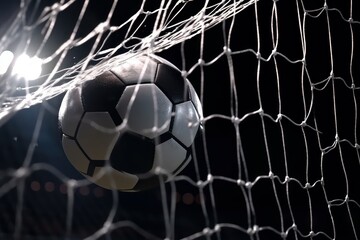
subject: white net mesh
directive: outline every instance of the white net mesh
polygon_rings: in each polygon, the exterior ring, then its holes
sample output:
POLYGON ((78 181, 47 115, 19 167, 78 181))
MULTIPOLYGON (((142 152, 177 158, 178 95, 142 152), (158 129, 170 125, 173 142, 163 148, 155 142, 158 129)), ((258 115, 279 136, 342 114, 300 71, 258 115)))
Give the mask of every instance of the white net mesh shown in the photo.
POLYGON ((11 51, 15 56, 6 61, 0 57, 0 152, 0 239, 266 239, 357 239, 360 232, 360 162, 358 136, 359 60, 357 43, 360 37, 358 3, 352 0, 340 1, 281 0, 267 1, 133 1, 126 3, 119 1, 65 1, 18 0, 0 3, 0 53, 11 51), (57 123, 58 109, 64 92, 85 79, 91 78, 132 57, 144 53, 155 53, 174 63, 193 84, 203 103, 205 133, 195 150, 195 157, 188 167, 171 181, 151 190, 135 193, 125 193, 105 190, 83 179, 66 159, 61 146, 57 123), (33 80, 27 79, 35 67, 27 61, 30 70, 16 72, 17 60, 23 53, 41 62, 41 75, 33 80))

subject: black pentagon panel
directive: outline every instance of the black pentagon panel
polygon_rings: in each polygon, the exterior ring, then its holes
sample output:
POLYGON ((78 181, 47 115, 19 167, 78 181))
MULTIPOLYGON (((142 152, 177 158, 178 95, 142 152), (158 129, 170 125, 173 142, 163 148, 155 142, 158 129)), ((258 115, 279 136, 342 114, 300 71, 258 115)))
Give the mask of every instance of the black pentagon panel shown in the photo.
POLYGON ((155 144, 155 145, 160 144, 174 137, 173 136, 171 133, 171 131, 168 131, 164 133, 159 136, 154 140, 155 144))
POLYGON ((189 100, 189 90, 188 86, 186 82, 179 71, 165 64, 159 64, 158 66, 158 70, 155 82, 157 86, 161 89, 174 104, 180 103, 189 100))
POLYGON ((113 74, 109 70, 100 75, 95 78, 95 79, 84 82, 81 95, 84 108, 84 110, 89 112, 106 111, 110 111, 114 109, 120 98, 125 88, 124 84, 113 74))
POLYGON ((154 158, 155 148, 153 141, 149 139, 139 136, 133 133, 128 132, 120 136, 113 149, 110 159, 111 166, 115 169, 120 171, 124 171, 131 174, 139 174, 146 173, 152 169, 153 163, 154 158))
POLYGON ((150 83, 154 82, 157 67, 158 63, 151 58, 144 56, 139 56, 141 57, 131 58, 118 66, 111 69, 111 72, 119 78, 127 85, 133 85, 139 83, 150 83))
POLYGON ((94 175, 95 167, 104 167, 106 163, 106 161, 104 160, 90 160, 89 166, 86 173, 85 174, 89 176, 93 176, 94 175))

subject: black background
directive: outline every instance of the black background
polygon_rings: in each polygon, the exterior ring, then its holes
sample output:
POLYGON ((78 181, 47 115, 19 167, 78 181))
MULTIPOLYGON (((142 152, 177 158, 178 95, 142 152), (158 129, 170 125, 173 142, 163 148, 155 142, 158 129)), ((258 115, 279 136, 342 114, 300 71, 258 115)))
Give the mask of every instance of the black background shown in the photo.
MULTIPOLYGON (((350 18, 349 1, 327 1, 329 8, 339 9, 329 11, 331 44, 330 53, 328 24, 325 12, 315 18, 307 16, 305 24, 306 48, 306 72, 302 80, 302 62, 291 63, 280 56, 276 57, 280 85, 281 113, 285 115, 280 124, 275 122, 279 109, 277 79, 274 58, 268 61, 261 61, 259 84, 262 108, 267 115, 263 121, 259 114, 250 115, 239 124, 240 146, 245 158, 241 157, 242 164, 238 164, 236 128, 232 121, 216 118, 205 122, 206 146, 202 145, 201 138, 196 145, 197 161, 193 161, 181 174, 196 182, 208 178, 207 160, 212 175, 244 180, 254 182, 258 176, 269 176, 269 161, 273 172, 280 179, 272 181, 266 177, 258 180, 252 189, 252 201, 256 214, 248 225, 248 214, 242 188, 230 181, 217 180, 203 188, 204 204, 198 203, 199 187, 181 179, 172 184, 165 184, 167 203, 171 202, 172 193, 177 192, 175 239, 187 237, 217 223, 232 223, 245 229, 254 225, 265 226, 281 231, 280 216, 273 188, 276 187, 284 223, 285 231, 293 224, 287 203, 287 191, 298 230, 305 236, 312 231, 321 233, 312 239, 326 239, 325 233, 332 238, 334 234, 331 220, 335 221, 337 239, 354 239, 354 229, 359 236, 360 212, 359 175, 360 169, 358 153, 348 142, 354 144, 360 130, 355 131, 355 106, 353 96, 359 98, 359 91, 352 92, 350 70, 351 42, 355 46, 352 71, 355 86, 359 86, 358 55, 359 24, 353 24, 354 40, 351 40, 349 23, 344 20, 350 18), (356 202, 332 207, 332 220, 329 214, 323 188, 326 192, 328 201, 338 199, 341 204, 347 193, 347 184, 349 197, 356 202), (334 143, 336 134, 344 141, 322 157, 319 145, 324 149, 334 143), (307 125, 314 127, 316 123, 320 134, 308 127, 302 128, 298 126, 307 115, 307 125), (286 178, 284 148, 288 166, 288 176, 294 180, 287 184, 282 183, 286 178), (189 205, 182 200, 189 193, 197 199, 189 205), (323 82, 333 69, 335 76, 343 78, 323 82), (314 185, 308 191, 304 189, 306 182, 314 185), (282 141, 281 126, 284 130, 285 148, 282 141), (316 89, 312 96, 310 81, 316 89), (355 227, 350 225, 349 210, 355 227), (200 169, 198 177, 196 173, 196 163, 200 169), (324 188, 318 181, 324 178, 324 188), (331 67, 331 54, 333 58, 333 68, 331 67), (204 208, 209 216, 204 216, 204 208)), ((3 190, 10 178, 6 175, 13 169, 18 169, 24 161, 39 116, 44 112, 40 133, 31 164, 48 163, 64 175, 58 176, 52 171, 35 171, 26 178, 24 196, 20 199, 16 186, 0 196, 0 237, 12 239, 17 228, 16 215, 19 202, 23 206, 21 236, 53 238, 63 238, 70 235, 74 239, 87 237, 102 227, 116 201, 116 212, 114 222, 128 220, 158 238, 164 238, 166 233, 161 187, 137 193, 111 192, 90 184, 88 195, 82 194, 80 188, 75 190, 71 234, 66 233, 68 195, 60 192, 66 178, 82 179, 66 158, 61 147, 57 118, 57 113, 63 94, 46 102, 20 111, 0 129, 1 186, 3 190), (54 192, 47 192, 44 187, 47 182, 54 182, 54 192), (31 184, 35 181, 41 184, 40 191, 32 191, 31 184)), ((238 101, 238 114, 239 118, 260 108, 257 84, 257 59, 255 55, 258 45, 253 5, 236 16, 229 46, 233 52, 241 50, 253 50, 232 56, 238 101)), ((188 77, 200 95, 204 78, 203 107, 205 117, 217 114, 232 116, 229 67, 226 57, 222 57, 217 61, 201 70, 198 66, 188 77)), ((203 58, 207 63, 221 53, 224 45, 223 24, 219 25, 205 32, 202 54, 200 36, 194 37, 183 45, 179 44, 158 54, 182 69, 189 70, 203 54, 203 58), (180 54, 183 46, 185 58, 180 54)), ((293 61, 303 58, 295 1, 277 1, 279 32, 279 43, 277 51, 293 61)), ((55 30, 41 54, 46 57, 68 38, 83 2, 78 0, 71 8, 60 15, 55 30)), ((271 14, 273 1, 260 0, 258 6, 261 57, 267 58, 273 49, 271 34, 271 14)), ((111 6, 111 1, 90 1, 87 13, 77 34, 79 38, 86 36, 99 22, 104 20, 111 6)), ((120 24, 138 10, 141 2, 119 3, 110 25, 120 24)), ((1 33, 15 16, 19 2, 0 2, 1 33)), ((89 42, 70 51, 61 68, 74 65, 88 53, 93 41, 89 42)), ((132 226, 118 228, 107 235, 116 239, 144 239, 140 231, 132 226)), ((213 233, 212 238, 233 239, 251 239, 249 235, 241 231, 223 227, 219 235, 213 233)), ((178 18, 185 18, 192 15, 203 6, 204 1, 192 1, 178 18)), ((105 48, 115 46, 123 40, 126 29, 114 33, 106 43, 105 48)), ((151 32, 155 15, 151 15, 136 35, 141 38, 151 32)), ((280 235, 270 229, 261 231, 254 239, 281 239, 280 235)), ((308 9, 322 9, 324 1, 297 1, 308 9)), ((150 11, 158 8, 158 3, 145 4, 145 9, 150 11)), ((358 20, 357 5, 353 4, 353 19, 358 20)), ((228 33, 232 19, 226 21, 225 28, 228 33)), ((295 239, 294 232, 290 230, 287 239, 295 239)), ((50 62, 43 71, 48 71, 53 67, 50 62)), ((311 239, 298 234, 296 239, 311 239)), ((29 52, 37 48, 35 40, 29 52)), ((126 52, 126 48, 120 48, 118 54, 126 52)), ((53 3, 42 1, 41 4, 49 6, 53 3)), ((130 40, 128 45, 136 44, 137 40, 130 40)), ((316 15, 321 11, 315 11, 308 14, 316 15)), ((204 233, 197 239, 206 239, 204 233)), ((18 45, 15 40, 11 47, 18 45)))

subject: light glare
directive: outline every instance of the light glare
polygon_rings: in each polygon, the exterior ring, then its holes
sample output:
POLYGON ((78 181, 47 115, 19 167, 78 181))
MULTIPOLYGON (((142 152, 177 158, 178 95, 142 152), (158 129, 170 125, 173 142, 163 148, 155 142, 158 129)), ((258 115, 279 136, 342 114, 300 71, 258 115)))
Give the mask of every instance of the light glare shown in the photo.
POLYGON ((5 74, 14 57, 14 54, 10 51, 5 51, 1 53, 0 58, 0 75, 5 74))
POLYGON ((17 59, 14 66, 13 71, 13 75, 17 75, 18 77, 23 78, 27 80, 32 80, 36 79, 41 75, 42 67, 42 61, 38 57, 34 57, 30 58, 27 54, 21 54, 17 59))

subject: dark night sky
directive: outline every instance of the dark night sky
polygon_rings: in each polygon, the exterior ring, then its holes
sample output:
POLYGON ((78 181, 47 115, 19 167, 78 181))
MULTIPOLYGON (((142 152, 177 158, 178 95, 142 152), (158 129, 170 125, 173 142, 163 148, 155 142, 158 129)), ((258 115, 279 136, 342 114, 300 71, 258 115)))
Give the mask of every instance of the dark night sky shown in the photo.
MULTIPOLYGON (((45 109, 39 137, 31 163, 47 163, 69 178, 83 179, 66 158, 62 148, 56 113, 62 100, 63 94, 47 102, 18 112, 10 121, 0 128, 0 170, 17 169, 23 163, 40 112, 45 109)), ((66 227, 66 212, 67 196, 63 192, 63 181, 49 171, 36 171, 26 179, 23 208, 23 232, 29 235, 64 236, 66 227), (44 185, 49 182, 54 183, 54 191, 48 191, 44 185), (34 191, 34 182, 40 183, 40 190, 34 191)), ((305 76, 304 96, 301 87, 301 64, 290 63, 279 57, 277 62, 279 71, 282 103, 282 113, 298 124, 304 119, 303 96, 308 110, 313 102, 313 109, 307 123, 313 126, 316 115, 322 146, 329 146, 334 140, 335 132, 333 102, 333 90, 329 85, 320 91, 315 91, 312 100, 309 81, 305 76)), ((164 238, 164 221, 160 187, 136 193, 115 193, 118 204, 114 221, 129 220, 158 237, 164 238)), ((303 129, 284 119, 283 124, 288 162, 289 175, 306 184, 306 156, 304 132, 306 136, 309 164, 309 182, 313 183, 321 178, 321 153, 316 132, 308 128, 303 129)), ((211 174, 237 179, 238 169, 235 128, 229 120, 213 119, 206 123, 206 140, 211 174)), ((100 228, 108 216, 114 200, 113 192, 102 189, 92 184, 86 188, 80 188, 75 191, 73 235, 80 237, 87 236, 100 228)), ((324 157, 323 171, 329 199, 345 199, 345 178, 341 170, 340 150, 344 159, 350 188, 350 197, 359 203, 359 165, 355 149, 344 144, 324 157)), ((204 115, 219 114, 231 116, 229 72, 228 61, 224 57, 204 69, 204 115)), ((318 83, 331 72, 326 17, 322 16, 315 19, 309 18, 306 24, 307 50, 307 69, 313 83, 318 83)), ((246 118, 240 125, 241 145, 244 152, 250 182, 258 176, 269 174, 268 160, 264 140, 261 117, 257 114, 246 118)), ((247 52, 233 56, 233 62, 240 116, 259 109, 256 80, 257 60, 253 53, 247 52)), ((245 202, 241 190, 236 184, 224 181, 215 181, 213 185, 218 221, 232 223, 247 228, 245 202)), ((183 202, 181 198, 190 192, 196 199, 200 189, 184 181, 178 181, 175 186, 180 198, 176 208, 176 238, 182 238, 202 230, 206 225, 201 206, 196 201, 190 205, 183 202)), ((279 27, 279 51, 291 59, 301 60, 302 53, 295 9, 295 1, 278 1, 279 27)), ((335 74, 344 78, 345 83, 349 83, 350 34, 349 25, 333 10, 330 14, 335 74)), ((274 197, 273 186, 269 180, 260 180, 252 190, 258 225, 280 229, 279 214, 274 197)), ((354 103, 352 92, 339 81, 335 81, 338 130, 340 138, 354 142, 354 103)), ((254 7, 250 8, 237 16, 230 46, 233 51, 244 49, 257 49, 254 7)), ((279 111, 276 77, 274 62, 270 60, 261 64, 260 88, 264 112, 275 119, 279 111)), ((284 151, 279 124, 265 118, 267 140, 273 172, 283 181, 285 177, 284 151)), ((310 230, 307 192, 294 181, 289 184, 292 206, 299 230, 307 234, 310 230)), ((312 200, 314 214, 312 218, 315 231, 323 231, 332 236, 331 224, 321 186, 317 185, 309 190, 312 200)), ((18 198, 15 188, 0 197, 0 236, 13 233, 18 198)), ((268 57, 272 49, 270 22, 272 1, 260 0, 259 5, 259 18, 261 38, 261 54, 268 57)), ((60 31, 53 34, 43 54, 47 54, 55 49, 57 45, 67 39, 82 1, 78 1, 72 10, 61 16, 60 31)), ((85 36, 98 22, 104 19, 112 1, 90 1, 89 9, 78 36, 85 36)), ((223 50, 222 26, 220 25, 205 33, 204 58, 207 62, 223 50)), ((352 237, 346 207, 343 205, 334 209, 333 215, 335 219, 339 238, 352 237)), ((186 70, 199 60, 200 38, 196 37, 185 44, 186 70)), ((112 20, 111 25, 120 24, 138 9, 141 1, 126 3, 127 12, 119 6, 112 20)), ((182 60, 179 44, 159 54, 182 69, 182 60)), ((82 58, 91 45, 91 40, 88 44, 72 50, 63 65, 70 66, 82 58)), ((1 1, 0 8, 0 22, 10 19, 18 1, 1 1)), ((143 239, 138 232, 128 228, 122 228, 112 233, 113 238, 143 239)), ((206 170, 203 147, 197 149, 201 179, 206 180, 206 170)), ((276 183, 280 204, 287 210, 285 184, 276 183)), ((201 73, 197 68, 188 78, 200 93, 201 73)), ((238 231, 224 230, 222 234, 223 239, 237 239, 248 236, 238 231)), ((214 213, 210 203, 209 187, 204 187, 204 193, 211 226, 214 213)), ((347 19, 349 15, 348 7, 329 0, 328 5, 338 8, 347 19)), ((108 47, 118 44, 125 32, 121 31, 109 38, 108 47)), ((324 1, 303 1, 307 9, 322 8, 324 1)), ((182 174, 196 180, 194 163, 190 163, 182 174)), ((360 208, 350 205, 355 224, 360 224, 360 208)), ((150 24, 153 19, 148 18, 149 25, 139 30, 139 36, 148 34, 151 30, 150 24)), ((280 239, 278 235, 270 232, 260 235, 261 239, 280 239)), ((283 215, 286 228, 290 226, 291 220, 289 212, 284 210, 283 215)), ((358 24, 354 28, 355 50, 360 36, 358 24)), ((355 85, 359 85, 359 72, 354 68, 355 85)), ((9 177, 0 177, 0 186, 7 182, 9 177)), ((354 19, 359 20, 357 9, 354 4, 354 19)), ((358 52, 354 56, 354 67, 358 62, 358 52)), ((170 194, 171 185, 166 183, 166 188, 170 194)), ((145 9, 156 8, 148 4, 145 9)), ((294 239, 291 232, 288 239, 294 239)), ((359 98, 359 90, 354 94, 359 98)), ((0 26, 0 35, 4 28, 0 26)), ((183 14, 192 15, 190 11, 183 14)))

